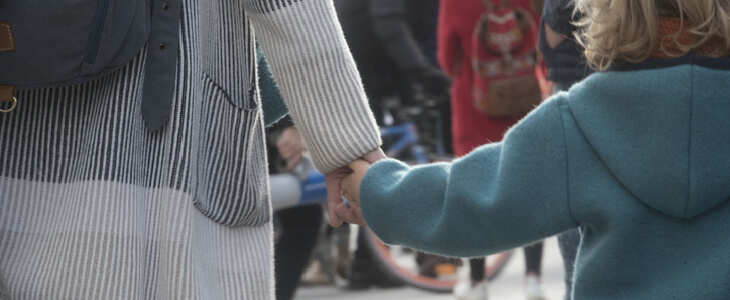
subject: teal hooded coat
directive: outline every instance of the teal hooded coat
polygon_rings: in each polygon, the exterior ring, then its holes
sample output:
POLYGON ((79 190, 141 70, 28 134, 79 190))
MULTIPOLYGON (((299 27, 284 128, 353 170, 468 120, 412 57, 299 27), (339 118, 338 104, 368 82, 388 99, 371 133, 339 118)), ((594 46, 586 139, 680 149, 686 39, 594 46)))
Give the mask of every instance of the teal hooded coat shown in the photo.
POLYGON ((688 56, 676 59, 648 61, 593 75, 567 92, 558 94, 539 106, 510 130, 502 142, 483 146, 452 162, 412 167, 394 160, 384 160, 373 165, 364 178, 360 193, 363 215, 372 230, 386 243, 403 245, 443 255, 466 257, 484 256, 531 243, 576 227, 581 228, 582 236, 574 277, 574 299, 730 299, 730 137, 730 58, 716 59, 688 56))

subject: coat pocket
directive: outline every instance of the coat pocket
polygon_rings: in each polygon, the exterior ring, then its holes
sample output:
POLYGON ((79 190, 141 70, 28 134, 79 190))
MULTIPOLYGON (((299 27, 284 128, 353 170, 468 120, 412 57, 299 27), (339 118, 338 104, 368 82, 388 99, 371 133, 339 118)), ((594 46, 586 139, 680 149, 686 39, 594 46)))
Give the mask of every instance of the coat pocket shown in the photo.
POLYGON ((200 119, 201 127, 198 145, 198 149, 194 202, 195 207, 209 218, 221 224, 231 225, 257 226, 268 222, 270 218, 268 195, 267 165, 264 146, 263 117, 254 100, 251 108, 241 108, 232 102, 229 93, 206 74, 202 75, 202 91, 200 119))

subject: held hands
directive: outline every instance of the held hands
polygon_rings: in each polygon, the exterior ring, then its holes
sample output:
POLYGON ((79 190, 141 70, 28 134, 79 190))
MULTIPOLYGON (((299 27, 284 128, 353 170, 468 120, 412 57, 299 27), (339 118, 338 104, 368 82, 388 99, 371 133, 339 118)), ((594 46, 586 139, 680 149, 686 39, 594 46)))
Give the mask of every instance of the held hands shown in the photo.
POLYGON ((348 166, 352 171, 352 173, 344 178, 341 184, 342 191, 345 197, 349 202, 349 208, 343 205, 337 207, 335 212, 343 218, 345 222, 366 226, 360 207, 359 198, 360 186, 365 175, 371 164, 363 160, 357 160, 350 163, 348 166))
POLYGON ((325 174, 325 182, 327 186, 328 208, 330 226, 339 227, 344 221, 353 224, 365 225, 360 209, 359 202, 359 190, 361 181, 370 165, 375 162, 386 157, 381 149, 378 148, 366 154, 359 160, 354 161, 348 165, 325 174), (350 203, 350 207, 346 206, 342 197, 343 189, 350 203))

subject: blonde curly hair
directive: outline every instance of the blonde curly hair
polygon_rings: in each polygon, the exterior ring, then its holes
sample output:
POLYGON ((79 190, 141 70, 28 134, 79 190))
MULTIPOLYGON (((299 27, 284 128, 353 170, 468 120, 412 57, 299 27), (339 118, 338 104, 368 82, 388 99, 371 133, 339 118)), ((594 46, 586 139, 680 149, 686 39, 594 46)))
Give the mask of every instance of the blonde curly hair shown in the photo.
POLYGON ((576 13, 584 16, 575 24, 581 29, 575 34, 578 41, 585 49, 585 55, 589 64, 594 68, 602 71, 608 69, 614 62, 623 61, 635 63, 647 59, 658 46, 670 57, 676 57, 688 54, 711 39, 719 41, 713 52, 702 54, 712 57, 727 56, 730 49, 730 0, 576 0, 576 13), (679 18, 682 30, 692 34, 694 42, 680 44, 679 33, 659 43, 659 22, 661 17, 672 17, 679 18), (670 47, 672 51, 665 50, 665 45, 670 47))

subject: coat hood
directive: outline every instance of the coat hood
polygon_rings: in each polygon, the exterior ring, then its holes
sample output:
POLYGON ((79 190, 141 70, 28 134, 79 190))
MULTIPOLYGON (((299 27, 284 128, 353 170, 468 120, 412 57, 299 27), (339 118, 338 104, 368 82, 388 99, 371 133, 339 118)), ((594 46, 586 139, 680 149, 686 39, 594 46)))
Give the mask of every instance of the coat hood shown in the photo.
POLYGON ((664 214, 679 218, 689 219, 699 215, 730 198, 730 71, 714 68, 703 67, 691 62, 682 65, 635 71, 612 71, 595 74, 573 88, 568 95, 571 112, 584 136, 608 168, 627 190, 643 203, 664 214))

